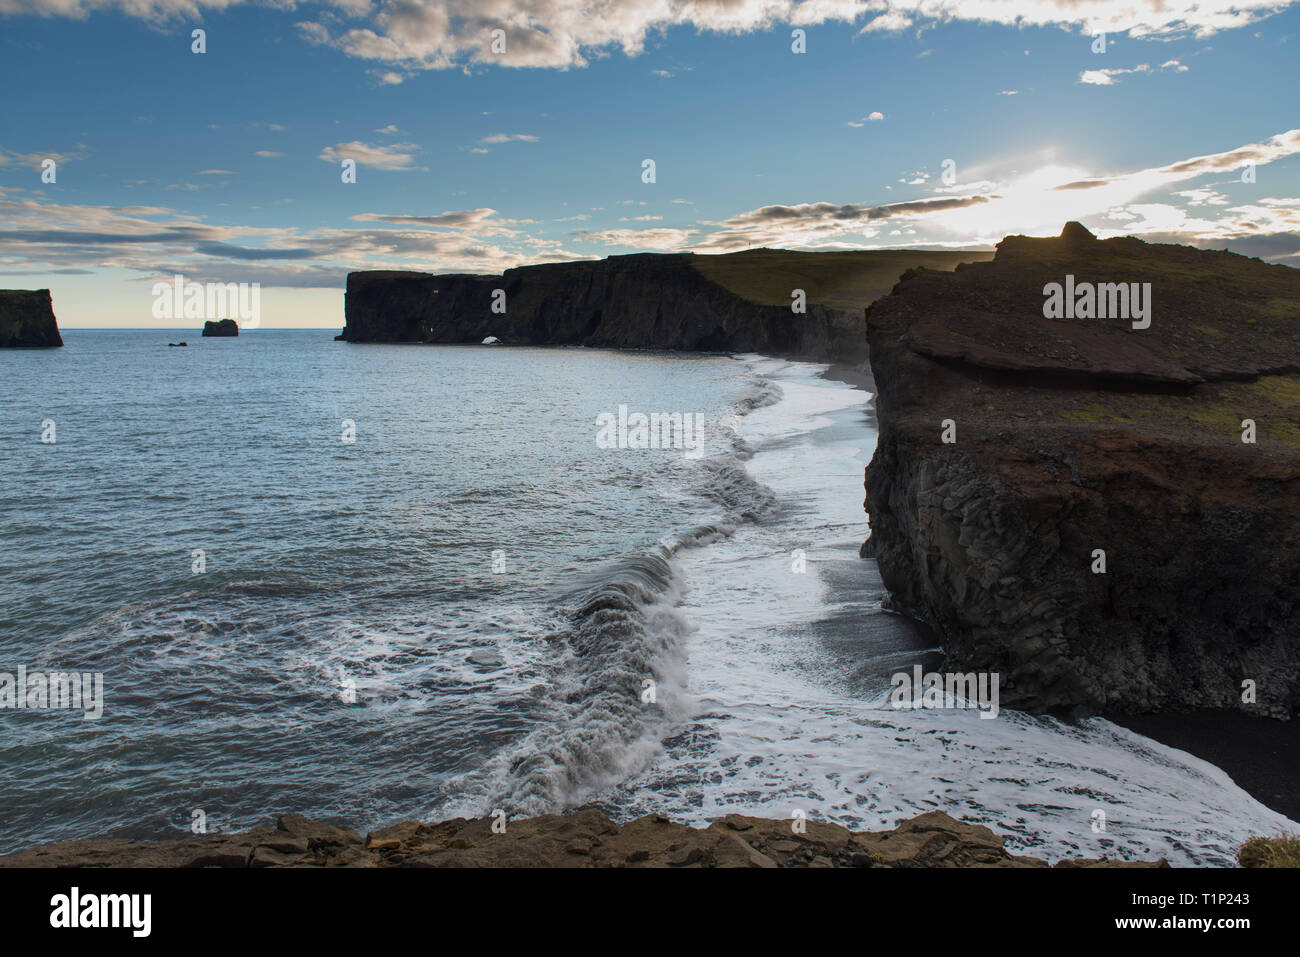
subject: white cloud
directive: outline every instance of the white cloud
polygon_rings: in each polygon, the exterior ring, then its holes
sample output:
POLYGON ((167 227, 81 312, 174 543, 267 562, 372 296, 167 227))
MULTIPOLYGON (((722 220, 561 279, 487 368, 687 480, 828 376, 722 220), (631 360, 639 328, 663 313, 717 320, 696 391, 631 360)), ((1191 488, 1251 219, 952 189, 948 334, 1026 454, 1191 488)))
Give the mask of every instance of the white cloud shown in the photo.
POLYGON ((859 35, 874 31, 899 31, 910 27, 913 22, 906 14, 896 10, 881 14, 868 21, 859 32, 859 35))
POLYGON ((70 161, 84 158, 84 153, 79 151, 72 153, 46 152, 37 152, 24 154, 0 148, 0 167, 7 166, 20 166, 38 170, 42 168, 42 163, 47 160, 53 160, 57 166, 61 166, 70 161))
MULTIPOLYGON (((1141 64, 1132 68, 1124 68, 1104 69, 1083 71, 1080 75, 1078 82, 1085 84, 1100 85, 1113 85, 1117 82, 1113 77, 1129 74, 1154 72, 1150 64, 1141 64)), ((1189 69, 1177 60, 1170 60, 1161 65, 1160 70, 1172 69, 1178 72, 1185 72, 1189 69)))
POLYGON ((539 137, 528 134, 518 134, 496 133, 480 138, 477 142, 481 144, 501 144, 513 141, 534 142, 539 142, 539 137))
POLYGON ((324 148, 319 158, 336 164, 346 159, 352 159, 359 165, 391 171, 407 171, 417 169, 413 164, 414 159, 413 151, 420 149, 419 145, 408 143, 400 143, 389 145, 372 145, 357 141, 351 141, 324 148))
POLYGON ((860 128, 866 125, 867 122, 876 122, 885 120, 884 114, 878 111, 874 111, 858 120, 854 121, 849 121, 845 124, 851 127, 860 128))
POLYGON ((598 243, 609 246, 628 246, 644 250, 667 251, 683 248, 697 231, 685 229, 662 227, 650 228, 617 228, 593 232, 581 230, 574 234, 579 241, 598 243))
MULTIPOLYGON (((647 38, 676 26, 730 35, 766 31, 783 24, 806 26, 834 22, 861 24, 859 32, 895 31, 953 21, 1001 24, 1016 28, 1047 26, 1164 38, 1190 34, 1201 36, 1251 25, 1292 4, 1293 0, 1022 0, 1016 4, 995 0, 634 0, 583 3, 575 0, 333 0, 317 19, 296 24, 307 41, 330 45, 356 57, 412 69, 443 69, 475 64, 568 69, 585 66, 591 58, 617 51, 631 57, 644 52, 647 38), (506 32, 506 52, 493 54, 488 37, 498 27, 506 32)), ((91 12, 112 10, 150 21, 200 19, 204 11, 220 11, 252 0, 0 0, 0 13, 86 18, 91 12)), ((401 72, 379 73, 379 82, 401 83, 401 72)))
POLYGON ((1225 195, 1207 187, 1175 192, 1173 195, 1185 198, 1190 206, 1199 206, 1206 205, 1225 206, 1230 204, 1230 200, 1225 195))

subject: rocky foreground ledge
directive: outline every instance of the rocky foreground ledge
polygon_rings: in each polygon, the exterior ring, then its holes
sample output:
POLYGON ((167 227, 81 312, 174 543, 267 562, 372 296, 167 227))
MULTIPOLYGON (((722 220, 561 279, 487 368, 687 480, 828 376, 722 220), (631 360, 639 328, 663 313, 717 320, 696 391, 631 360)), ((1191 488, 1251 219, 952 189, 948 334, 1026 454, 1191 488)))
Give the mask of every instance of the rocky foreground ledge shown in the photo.
MULTIPOLYGON (((261 827, 235 834, 149 842, 120 839, 92 839, 55 844, 0 857, 0 867, 687 867, 691 868, 862 867, 1048 867, 1044 860, 1008 854, 1000 837, 984 826, 962 823, 941 812, 928 812, 882 832, 854 832, 834 824, 807 820, 804 834, 792 833, 792 821, 730 815, 704 828, 693 828, 654 814, 618 826, 597 810, 548 815, 508 822, 505 833, 493 833, 491 819, 458 819, 432 824, 405 822, 362 836, 358 832, 294 814, 281 815, 275 828, 261 827)), ((1124 862, 1097 858, 1059 861, 1055 867, 1167 867, 1166 861, 1124 862)))
MULTIPOLYGON (((896 608, 929 622, 939 632, 950 672, 1000 672, 1003 706, 1067 714, 1234 709, 1288 719, 1300 705, 1300 271, 1229 253, 1118 238, 1101 241, 1073 222, 1056 238, 1007 237, 992 261, 959 266, 954 273, 912 270, 866 313, 881 436, 865 482, 872 535, 863 552, 874 552, 896 608), (1052 284, 1082 296, 1085 285, 1120 284, 1146 307, 1100 319, 1080 312, 1046 316, 1052 284)), ((1121 289, 1104 293, 1113 308, 1121 289)))

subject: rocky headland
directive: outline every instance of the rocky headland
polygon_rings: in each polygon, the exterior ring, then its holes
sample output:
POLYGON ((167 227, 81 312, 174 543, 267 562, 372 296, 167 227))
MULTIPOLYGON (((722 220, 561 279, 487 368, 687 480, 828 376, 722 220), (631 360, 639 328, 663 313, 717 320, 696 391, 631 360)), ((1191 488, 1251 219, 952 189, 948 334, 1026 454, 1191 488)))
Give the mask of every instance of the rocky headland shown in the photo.
MULTIPOLYGON (((1044 860, 1007 853, 1002 838, 986 827, 959 822, 941 812, 924 813, 885 832, 855 832, 827 822, 805 821, 803 833, 796 833, 790 821, 732 815, 697 829, 652 814, 618 826, 597 809, 509 821, 503 833, 495 833, 492 818, 450 820, 432 824, 404 822, 362 836, 356 831, 293 814, 281 815, 275 827, 259 827, 245 832, 146 842, 118 839, 90 839, 54 844, 0 857, 0 868, 11 867, 622 867, 753 868, 802 867, 946 867, 1048 867, 1044 860)), ((1055 867, 1165 867, 1165 861, 1133 862, 1079 858, 1059 861, 1055 867)))
POLYGON ((990 253, 916 251, 808 253, 764 249, 726 255, 638 254, 595 260, 518 267, 497 275, 436 275, 414 272, 368 271, 349 273, 345 303, 346 325, 338 340, 356 342, 481 343, 490 336, 507 345, 558 345, 712 352, 759 352, 770 355, 860 364, 867 354, 861 310, 888 290, 905 269, 917 266, 948 270, 961 261, 989 258, 990 253), (794 312, 795 290, 802 290, 806 301, 794 312))
POLYGON ((210 320, 205 322, 202 332, 203 337, 238 337, 239 329, 237 322, 232 319, 226 318, 216 321, 210 320))
POLYGON ((947 672, 1000 672, 1003 705, 1068 715, 1223 709, 1289 719, 1300 705, 1300 271, 1228 253, 1121 238, 1100 241, 1074 222, 1057 238, 1007 237, 991 261, 958 266, 954 272, 914 269, 865 313, 881 435, 864 483, 872 534, 863 552, 874 553, 895 607, 934 626, 945 650, 947 672), (1140 317, 1046 318, 1047 290, 1051 284, 1121 283, 1150 302, 1149 326, 1140 317))
POLYGON ((35 290, 0 290, 0 347, 61 347, 63 343, 52 308, 52 297, 49 289, 35 290))

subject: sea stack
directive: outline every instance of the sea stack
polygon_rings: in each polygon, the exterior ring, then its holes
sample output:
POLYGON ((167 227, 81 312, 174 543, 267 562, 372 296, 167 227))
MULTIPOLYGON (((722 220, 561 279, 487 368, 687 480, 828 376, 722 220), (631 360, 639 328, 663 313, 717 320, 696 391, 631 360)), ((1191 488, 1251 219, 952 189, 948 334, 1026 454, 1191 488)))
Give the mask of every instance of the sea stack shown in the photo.
POLYGON ((0 290, 0 347, 61 347, 63 343, 52 308, 52 297, 49 289, 34 290, 0 290))
POLYGON ((1116 238, 1100 240, 1073 222, 1056 238, 1007 237, 991 261, 960 266, 952 273, 913 269, 865 313, 881 433, 865 482, 874 553, 895 607, 936 627, 952 672, 1000 672, 1003 706, 1070 715, 1225 709, 1289 719, 1300 705, 1300 270, 1226 252, 1116 238))
POLYGON ((202 337, 236 337, 240 334, 238 324, 232 319, 226 318, 218 321, 206 321, 203 328, 202 337))

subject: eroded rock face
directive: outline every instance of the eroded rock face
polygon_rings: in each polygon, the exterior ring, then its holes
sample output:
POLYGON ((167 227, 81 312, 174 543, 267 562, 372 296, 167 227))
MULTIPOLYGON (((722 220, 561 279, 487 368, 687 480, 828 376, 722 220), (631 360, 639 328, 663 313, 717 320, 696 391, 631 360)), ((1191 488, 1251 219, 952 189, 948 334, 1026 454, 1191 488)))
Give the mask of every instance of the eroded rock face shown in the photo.
MULTIPOLYGON (((492 819, 457 819, 434 824, 405 822, 376 831, 363 840, 357 832, 293 814, 280 816, 276 828, 257 828, 243 833, 170 841, 87 840, 53 844, 0 858, 0 867, 718 867, 735 868, 818 867, 1046 867, 1044 860, 1008 854, 1000 837, 984 826, 961 823, 940 812, 926 813, 884 832, 853 832, 834 824, 807 820, 804 833, 794 833, 790 821, 731 815, 704 828, 691 828, 654 814, 618 826, 597 810, 509 821, 504 833, 493 833, 492 819)), ((1128 863, 1097 858, 1061 861, 1055 866, 1164 867, 1165 861, 1128 863)))
POLYGON ((874 552, 896 607, 929 622, 941 634, 949 671, 999 671, 1003 705, 1071 714, 1224 708, 1290 718, 1300 702, 1300 271, 1227 253, 1117 239, 1101 241, 1073 223, 1058 239, 1007 238, 991 262, 959 266, 955 273, 915 270, 866 311, 881 437, 865 478, 874 552), (1068 277, 1077 282, 1151 283, 1151 323, 1143 330, 1127 319, 1044 318, 1045 286, 1068 277), (1245 419, 1254 420, 1258 440, 1243 443, 1245 419), (955 444, 942 442, 945 420, 955 429, 955 444), (1253 681, 1256 700, 1242 690, 1253 681))
POLYGON ((766 354, 850 362, 864 360, 867 351, 858 315, 809 302, 806 313, 794 314, 789 306, 762 304, 748 300, 707 279, 692 266, 690 255, 637 254, 592 261, 535 265, 508 270, 501 276, 449 275, 373 271, 349 273, 345 303, 346 325, 338 339, 355 342, 480 343, 490 335, 506 344, 567 345, 695 351, 754 351, 766 354))
POLYGON ((64 345, 52 309, 52 301, 50 289, 35 290, 0 290, 0 347, 58 347, 64 345))
POLYGON ((227 318, 216 321, 206 321, 202 331, 202 337, 238 337, 240 328, 235 320, 227 318))

